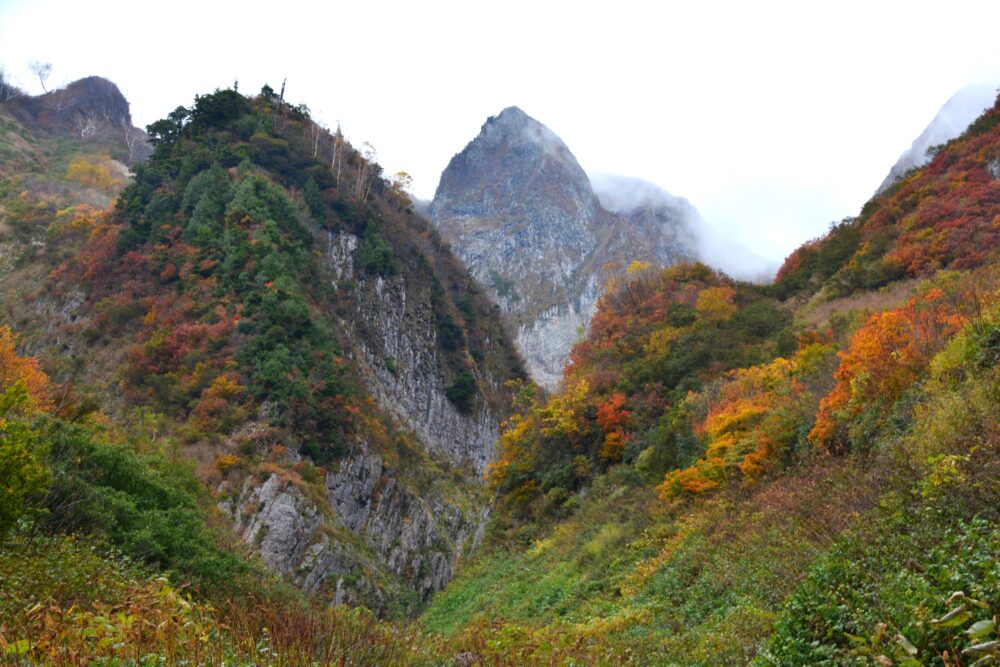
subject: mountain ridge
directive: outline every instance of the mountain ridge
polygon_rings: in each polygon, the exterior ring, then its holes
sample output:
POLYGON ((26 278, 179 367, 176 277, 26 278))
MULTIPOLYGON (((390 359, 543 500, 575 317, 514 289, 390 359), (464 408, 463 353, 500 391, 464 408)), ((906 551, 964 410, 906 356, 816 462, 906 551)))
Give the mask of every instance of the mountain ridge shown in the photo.
POLYGON ((899 158, 878 188, 876 194, 882 193, 909 171, 926 163, 933 157, 929 152, 933 148, 941 145, 961 135, 969 125, 993 104, 997 95, 997 85, 982 83, 965 86, 948 99, 928 125, 899 158))

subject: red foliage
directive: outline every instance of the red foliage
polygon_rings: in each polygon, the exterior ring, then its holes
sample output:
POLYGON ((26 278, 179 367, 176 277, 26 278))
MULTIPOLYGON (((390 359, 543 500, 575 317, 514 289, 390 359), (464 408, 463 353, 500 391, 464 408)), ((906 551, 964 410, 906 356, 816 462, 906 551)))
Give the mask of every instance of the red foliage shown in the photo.
MULTIPOLYGON (((994 106, 980 122, 984 130, 969 134, 947 145, 923 168, 895 185, 870 203, 860 219, 861 246, 846 266, 877 260, 894 275, 927 276, 940 269, 969 269, 987 264, 996 253, 1000 236, 997 212, 1000 208, 1000 180, 993 176, 990 165, 1000 152, 1000 106, 994 106)), ((794 274, 831 239, 827 237, 803 245, 788 258, 777 274, 778 284, 794 274)))

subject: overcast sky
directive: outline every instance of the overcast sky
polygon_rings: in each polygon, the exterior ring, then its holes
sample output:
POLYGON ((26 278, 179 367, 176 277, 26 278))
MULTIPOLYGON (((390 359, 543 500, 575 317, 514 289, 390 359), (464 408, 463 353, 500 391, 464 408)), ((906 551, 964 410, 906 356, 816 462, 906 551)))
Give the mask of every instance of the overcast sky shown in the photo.
POLYGON ((115 81, 130 100, 136 125, 146 125, 200 94, 238 81, 241 92, 257 92, 266 81, 276 89, 287 76, 286 100, 306 103, 318 120, 333 128, 339 122, 353 143, 371 142, 387 174, 403 169, 413 175, 415 194, 429 199, 448 160, 476 135, 485 118, 516 104, 561 136, 587 171, 638 176, 691 200, 711 225, 766 257, 779 260, 800 243, 824 232, 830 222, 857 213, 893 164, 952 94, 969 82, 1000 82, 1000 2, 903 2, 617 2, 479 1, 433 2, 359 0, 312 3, 296 0, 262 3, 175 0, 171 2, 0 0, 0 62, 22 87, 41 93, 26 64, 33 59, 53 63, 49 87, 95 73, 115 81))

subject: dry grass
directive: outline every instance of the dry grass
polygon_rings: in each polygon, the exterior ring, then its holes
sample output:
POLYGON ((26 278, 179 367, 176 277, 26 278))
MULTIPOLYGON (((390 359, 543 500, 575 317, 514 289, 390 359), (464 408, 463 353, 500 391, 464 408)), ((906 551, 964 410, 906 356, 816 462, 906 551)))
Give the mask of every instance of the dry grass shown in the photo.
POLYGON ((893 283, 877 291, 867 291, 831 300, 827 298, 825 290, 821 290, 808 301, 796 308, 796 315, 798 319, 815 326, 820 326, 828 322, 835 315, 856 312, 876 312, 890 309, 902 304, 911 296, 921 281, 920 279, 911 279, 893 283))

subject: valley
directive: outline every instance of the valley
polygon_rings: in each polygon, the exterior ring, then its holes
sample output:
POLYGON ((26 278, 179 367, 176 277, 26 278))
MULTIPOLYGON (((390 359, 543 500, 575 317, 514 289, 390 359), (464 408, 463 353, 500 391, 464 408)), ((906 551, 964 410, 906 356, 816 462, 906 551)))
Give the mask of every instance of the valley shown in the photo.
POLYGON ((1000 608, 1000 273, 1000 108, 994 103, 918 164, 899 166, 860 211, 794 251, 772 277, 766 262, 711 228, 687 200, 634 177, 587 174, 559 136, 515 106, 503 109, 450 161, 424 216, 400 176, 386 177, 373 157, 267 86, 249 96, 234 87, 200 95, 142 130, 133 126, 129 102, 113 82, 92 76, 37 96, 13 95, 0 102, 0 657, 3 664, 710 665, 988 665, 1000 659, 996 621, 1000 608))

